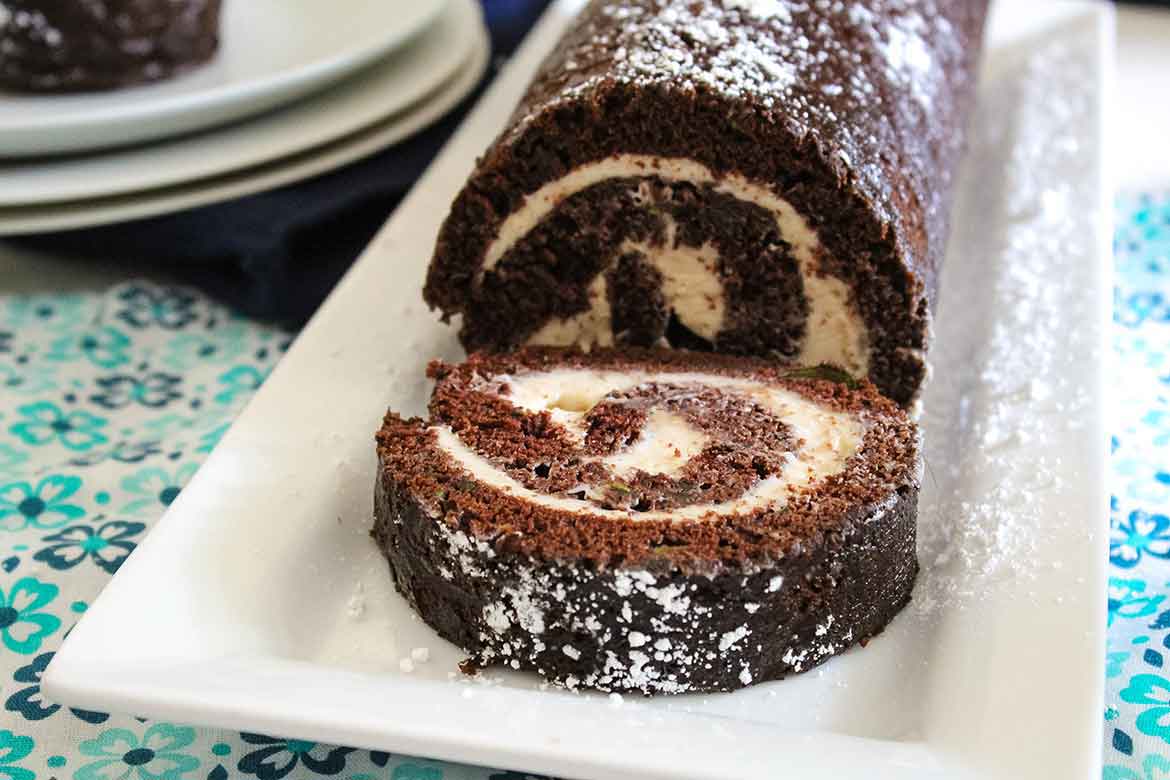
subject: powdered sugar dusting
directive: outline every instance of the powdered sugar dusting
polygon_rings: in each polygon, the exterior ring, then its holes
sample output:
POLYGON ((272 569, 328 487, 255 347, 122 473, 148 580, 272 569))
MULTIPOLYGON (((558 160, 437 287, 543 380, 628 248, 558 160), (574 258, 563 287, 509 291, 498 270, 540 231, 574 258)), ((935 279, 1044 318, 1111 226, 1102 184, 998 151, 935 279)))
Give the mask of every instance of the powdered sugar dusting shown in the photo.
POLYGON ((896 17, 885 26, 885 38, 878 46, 887 61, 891 80, 903 83, 927 111, 931 108, 932 90, 929 86, 935 72, 933 58, 925 36, 930 32, 922 16, 915 11, 896 17))
MULTIPOLYGON (((30 41, 40 43, 51 48, 59 47, 63 39, 60 30, 53 26, 43 12, 36 10, 17 9, 13 12, 6 3, 0 2, 0 33, 4 32, 5 27, 10 26, 20 35, 30 41)), ((0 40, 0 54, 12 54, 15 46, 9 39, 0 40)))
POLYGON ((729 8, 736 8, 741 9, 760 19, 768 19, 775 18, 785 22, 791 22, 792 16, 788 7, 780 0, 725 0, 725 6, 729 8))
MULTIPOLYGON (((790 604, 803 585, 788 585, 768 567, 746 566, 703 574, 633 568, 598 569, 587 563, 540 561, 497 554, 490 542, 478 540, 433 516, 435 543, 460 575, 455 585, 486 595, 478 620, 471 627, 478 640, 473 650, 475 663, 508 669, 530 669, 567 688, 676 694, 709 688, 708 677, 728 669, 730 679, 744 685, 775 677, 778 657, 794 671, 806 670, 852 644, 852 625, 839 625, 834 615, 822 610, 815 625, 806 617, 790 614, 790 604), (734 590, 763 594, 759 601, 747 602, 712 595, 734 590), (778 634, 789 647, 775 645, 778 634)), ((429 659, 429 650, 416 648, 398 661, 401 671, 412 672, 429 659)), ((480 672, 474 682, 489 685, 489 676, 480 672)))
POLYGON ((981 596, 991 582, 1010 581, 1025 595, 1036 575, 1035 556, 1066 521, 1051 514, 1052 497, 1070 490, 1064 452, 1049 447, 1091 415, 1093 399, 1089 389, 1068 379, 1081 373, 1068 367, 1071 361, 1098 361, 1098 330, 1081 289, 1087 269, 1069 268, 1068 258, 1083 255, 1084 215, 1097 213, 1095 192, 1077 184, 1094 178, 1092 169, 1070 174, 1087 165, 1075 139, 1093 114, 1090 94, 1075 86, 1094 78, 1085 60, 1060 41, 1039 51, 1019 53, 1018 72, 984 93, 967 165, 970 172, 955 211, 967 218, 957 225, 941 295, 935 378, 924 397, 927 470, 920 514, 920 556, 923 572, 913 605, 920 614, 959 607, 981 596), (985 203, 984 177, 993 177, 1011 197, 1005 202, 985 203), (967 247, 979 247, 978 257, 967 257, 967 247))
POLYGON ((720 652, 724 652, 744 638, 749 632, 746 626, 742 626, 732 631, 724 633, 721 637, 719 643, 720 652))
MULTIPOLYGON (((607 6, 605 13, 627 22, 623 32, 632 38, 629 46, 619 51, 623 56, 619 67, 637 82, 652 83, 664 79, 693 88, 707 87, 727 94, 745 96, 752 93, 785 90, 797 79, 797 69, 791 60, 796 48, 778 44, 770 38, 737 34, 725 24, 725 19, 715 7, 703 3, 689 6, 667 5, 652 19, 643 8, 627 6, 607 6)), ((779 24, 791 22, 791 14, 775 0, 736 0, 731 7, 752 18, 779 24)))
POLYGON ((366 603, 363 583, 359 580, 355 585, 353 590, 347 602, 346 609, 347 616, 352 619, 359 619, 364 615, 366 608, 366 603))
POLYGON ((872 197, 880 219, 896 223, 904 218, 898 209, 890 209, 885 194, 890 186, 889 149, 899 149, 897 172, 921 203, 931 203, 945 188, 930 180, 937 160, 951 158, 959 151, 960 134, 932 118, 951 115, 968 90, 961 67, 976 47, 964 37, 971 34, 943 14, 966 14, 936 0, 868 0, 864 3, 835 0, 719 0, 695 3, 685 0, 614 2, 591 5, 571 34, 559 44, 550 69, 541 73, 508 135, 515 138, 538 116, 617 84, 663 88, 688 98, 699 93, 715 93, 781 123, 798 139, 813 137, 821 148, 840 151, 861 191, 872 197), (845 121, 846 117, 868 117, 878 114, 881 122, 845 121))

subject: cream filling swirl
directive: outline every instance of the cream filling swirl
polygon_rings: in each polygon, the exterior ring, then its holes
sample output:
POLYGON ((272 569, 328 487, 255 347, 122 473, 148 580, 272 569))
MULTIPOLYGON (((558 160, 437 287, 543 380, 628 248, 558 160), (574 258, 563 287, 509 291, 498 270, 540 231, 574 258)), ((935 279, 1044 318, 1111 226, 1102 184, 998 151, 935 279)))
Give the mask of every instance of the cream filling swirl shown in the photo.
MULTIPOLYGON (((714 190, 762 207, 772 214, 781 237, 790 245, 801 275, 808 312, 805 335, 796 361, 806 365, 832 363, 859 377, 868 374, 869 358, 867 331, 844 281, 824 274, 817 259, 822 247, 816 233, 790 203, 768 188, 736 174, 719 177, 703 164, 684 158, 661 158, 650 155, 620 154, 578 167, 527 196, 518 209, 507 216, 485 254, 481 273, 492 270, 515 244, 567 198, 591 186, 611 179, 656 176, 664 180, 714 186, 714 190)), ((681 322, 701 337, 712 340, 721 327, 723 311, 722 286, 716 274, 712 247, 675 247, 672 234, 662 247, 627 245, 622 250, 639 249, 664 277, 664 294, 681 322)), ((560 346, 607 346, 613 343, 604 271, 590 287, 591 309, 569 318, 551 320, 529 338, 528 344, 560 346)))
MULTIPOLYGON (((534 504, 562 511, 636 520, 700 520, 705 517, 745 514, 768 508, 783 508, 790 495, 842 470, 857 452, 864 437, 864 423, 854 415, 822 407, 792 391, 748 379, 695 372, 634 372, 585 369, 559 369, 491 378, 492 383, 507 383, 511 392, 501 397, 528 411, 548 411, 555 422, 583 439, 585 414, 609 394, 649 383, 692 385, 699 389, 713 388, 745 396, 777 415, 790 427, 798 446, 780 473, 762 479, 737 499, 715 503, 700 503, 662 511, 640 511, 603 508, 589 500, 542 493, 525 486, 469 447, 447 426, 432 426, 440 448, 476 481, 534 504)), ((700 432, 689 430, 682 419, 651 416, 654 429, 647 441, 633 443, 604 459, 617 470, 640 468, 651 473, 675 471, 702 448, 700 432), (677 448, 680 454, 673 461, 653 439, 668 434, 671 454, 677 448)))

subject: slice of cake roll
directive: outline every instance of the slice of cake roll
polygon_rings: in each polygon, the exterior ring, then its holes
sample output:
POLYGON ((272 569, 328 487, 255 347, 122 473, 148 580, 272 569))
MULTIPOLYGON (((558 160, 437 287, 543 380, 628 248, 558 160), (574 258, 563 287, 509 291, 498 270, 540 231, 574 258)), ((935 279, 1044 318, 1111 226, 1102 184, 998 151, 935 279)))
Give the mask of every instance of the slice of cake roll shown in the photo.
POLYGON ((874 382, 885 395, 908 406, 923 382, 937 272, 943 256, 952 188, 970 103, 986 5, 985 0, 850 0, 846 2, 771 0, 593 0, 544 62, 504 132, 488 149, 455 202, 439 236, 425 289, 426 300, 447 318, 461 314, 461 340, 469 350, 504 350, 526 345, 570 346, 653 345, 782 358, 806 365, 829 363, 874 382))
POLYGON ((374 537, 389 560, 396 586, 426 623, 470 654, 471 664, 529 670, 569 687, 652 693, 728 690, 806 670, 879 632, 909 600, 917 569, 915 539, 919 465, 918 431, 905 413, 864 380, 858 384, 833 368, 787 370, 773 361, 666 350, 595 350, 590 353, 532 348, 509 355, 475 355, 462 365, 432 364, 435 386, 427 420, 387 414, 379 434, 374 537))

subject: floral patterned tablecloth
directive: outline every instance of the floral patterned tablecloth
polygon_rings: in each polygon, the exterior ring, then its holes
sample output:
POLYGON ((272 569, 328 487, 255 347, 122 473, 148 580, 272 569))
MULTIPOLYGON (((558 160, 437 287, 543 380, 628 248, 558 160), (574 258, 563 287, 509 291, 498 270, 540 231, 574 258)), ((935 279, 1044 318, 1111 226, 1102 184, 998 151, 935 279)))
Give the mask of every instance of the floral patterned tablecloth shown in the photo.
MULTIPOLYGON (((347 780, 458 780, 465 778, 521 780, 525 775, 256 734, 219 731, 66 708, 43 698, 39 678, 63 638, 165 508, 176 497, 287 347, 290 336, 279 329, 248 321, 192 291, 133 281, 99 293, 41 296, 0 294, 0 705, 0 779, 148 780, 335 777, 347 780)), ((1170 461, 1164 454, 1170 439, 1170 198, 1169 194, 1120 199, 1116 243, 1115 339, 1117 384, 1113 461, 1107 686, 1104 720, 1104 780, 1170 780, 1170 461)))
POLYGON ((1170 776, 1170 459, 1167 455, 1170 438, 1170 193, 1122 198, 1119 204, 1115 251, 1114 332, 1115 354, 1114 389, 1114 419, 1110 553, 1109 618, 1106 685, 1104 780, 1167 780, 1170 776))
POLYGON ((65 708, 42 697, 39 679, 62 639, 196 470, 288 346, 290 334, 246 320, 190 290, 137 282, 120 285, 99 294, 0 296, 0 702, 0 770, 2 779, 147 780, 334 777, 349 780, 454 780, 462 778, 513 779, 519 775, 255 734, 196 729, 185 725, 65 708))

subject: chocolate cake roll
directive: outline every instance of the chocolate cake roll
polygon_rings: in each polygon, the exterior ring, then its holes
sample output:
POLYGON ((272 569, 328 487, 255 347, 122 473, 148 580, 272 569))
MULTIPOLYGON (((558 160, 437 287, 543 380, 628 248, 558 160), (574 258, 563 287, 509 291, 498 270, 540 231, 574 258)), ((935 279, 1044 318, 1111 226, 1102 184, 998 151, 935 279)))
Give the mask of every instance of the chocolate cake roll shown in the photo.
POLYGON ((787 359, 808 365, 826 362, 872 381, 888 396, 907 406, 925 377, 931 313, 985 13, 985 0, 802 2, 785 0, 592 0, 545 61, 502 135, 487 150, 442 226, 425 289, 426 300, 446 317, 462 315, 461 339, 468 350, 503 350, 525 345, 663 345, 787 359))
POLYGON ((532 348, 510 355, 474 356, 462 365, 431 364, 436 383, 427 420, 387 414, 376 441, 379 460, 373 535, 388 559, 396 586, 426 623, 470 654, 470 664, 530 670, 565 686, 650 694, 728 690, 802 671, 878 633, 909 600, 917 569, 915 539, 920 452, 916 428, 901 409, 864 380, 858 385, 835 368, 787 369, 770 360, 664 350, 569 351, 532 348))
POLYGON ((220 0, 0 0, 0 89, 35 92, 60 92, 108 89, 159 80, 209 60, 219 45, 220 0))

